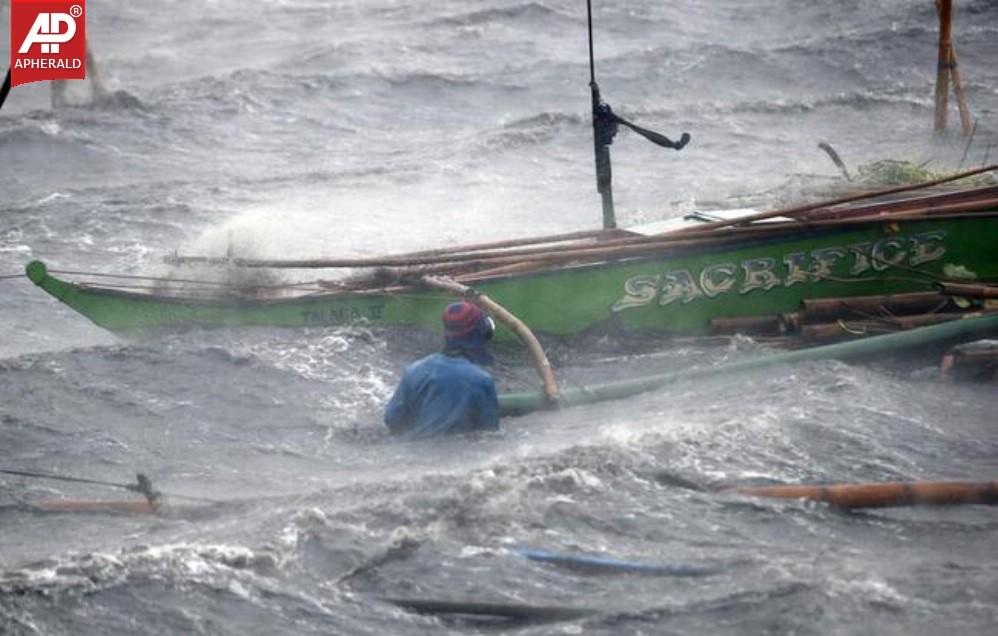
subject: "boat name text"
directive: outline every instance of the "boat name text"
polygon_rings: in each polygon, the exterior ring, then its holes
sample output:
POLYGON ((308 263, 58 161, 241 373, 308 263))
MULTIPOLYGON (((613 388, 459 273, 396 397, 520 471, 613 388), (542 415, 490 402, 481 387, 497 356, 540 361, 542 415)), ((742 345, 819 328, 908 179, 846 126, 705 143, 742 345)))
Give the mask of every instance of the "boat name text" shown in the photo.
POLYGON ((916 267, 942 258, 947 251, 941 243, 947 234, 943 231, 932 231, 909 236, 894 236, 874 242, 865 242, 841 247, 835 246, 785 254, 779 263, 773 257, 762 257, 745 260, 738 264, 732 262, 711 264, 699 270, 683 269, 669 271, 664 274, 642 274, 626 279, 624 286, 624 296, 611 307, 614 312, 651 304, 657 300, 657 305, 666 306, 678 301, 684 304, 733 292, 741 294, 828 280, 846 280, 869 272, 878 273, 897 266, 916 267))
POLYGON ((341 325, 369 321, 383 321, 384 303, 362 307, 326 308, 326 307, 302 310, 301 315, 306 326, 341 325))

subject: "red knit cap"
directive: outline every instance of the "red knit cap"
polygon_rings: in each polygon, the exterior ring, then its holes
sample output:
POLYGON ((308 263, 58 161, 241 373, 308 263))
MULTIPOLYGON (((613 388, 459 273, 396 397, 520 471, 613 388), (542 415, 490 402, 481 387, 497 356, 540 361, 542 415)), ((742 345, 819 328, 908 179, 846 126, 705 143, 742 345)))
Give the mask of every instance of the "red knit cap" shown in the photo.
POLYGON ((473 303, 466 301, 449 304, 443 312, 444 336, 449 339, 465 337, 473 332, 479 322, 484 316, 483 312, 473 303))

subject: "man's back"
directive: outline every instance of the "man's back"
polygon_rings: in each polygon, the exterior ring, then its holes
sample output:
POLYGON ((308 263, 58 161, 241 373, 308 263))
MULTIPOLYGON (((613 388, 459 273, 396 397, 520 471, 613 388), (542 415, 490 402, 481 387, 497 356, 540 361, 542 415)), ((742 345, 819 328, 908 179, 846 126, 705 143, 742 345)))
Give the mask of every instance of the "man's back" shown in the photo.
POLYGON ((400 384, 386 408, 385 422, 393 433, 416 437, 481 430, 498 430, 498 399, 494 382, 489 374, 463 357, 435 353, 407 366, 400 384))

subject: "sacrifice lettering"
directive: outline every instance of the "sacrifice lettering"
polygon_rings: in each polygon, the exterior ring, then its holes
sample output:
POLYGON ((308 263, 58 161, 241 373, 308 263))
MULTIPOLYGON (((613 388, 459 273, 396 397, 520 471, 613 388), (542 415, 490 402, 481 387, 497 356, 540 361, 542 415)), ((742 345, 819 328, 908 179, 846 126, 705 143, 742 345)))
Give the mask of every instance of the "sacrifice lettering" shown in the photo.
POLYGON ((354 323, 367 320, 374 321, 380 321, 383 317, 384 304, 379 305, 371 305, 364 308, 353 307, 345 308, 324 308, 303 310, 302 315, 306 325, 330 325, 354 323))
POLYGON ((917 266, 941 259, 947 250, 940 244, 947 234, 943 231, 933 231, 907 237, 897 236, 871 243, 867 242, 841 247, 831 247, 787 254, 782 257, 782 267, 778 269, 775 258, 765 257, 745 260, 738 267, 733 263, 712 264, 699 271, 681 270, 670 271, 663 275, 643 274, 627 279, 624 286, 626 294, 611 307, 614 312, 650 304, 658 297, 658 303, 661 307, 681 300, 685 304, 704 297, 711 298, 737 290, 740 295, 757 290, 767 291, 779 286, 788 287, 800 283, 818 282, 833 277, 857 276, 869 271, 880 272, 897 265, 917 266))

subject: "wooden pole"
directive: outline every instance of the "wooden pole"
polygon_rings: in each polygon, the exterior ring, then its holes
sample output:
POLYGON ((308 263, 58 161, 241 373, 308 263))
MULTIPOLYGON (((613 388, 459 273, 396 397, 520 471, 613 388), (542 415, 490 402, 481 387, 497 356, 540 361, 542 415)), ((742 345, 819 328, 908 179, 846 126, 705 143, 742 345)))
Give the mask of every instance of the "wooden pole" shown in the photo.
POLYGON ((957 108, 960 112, 960 123, 964 136, 970 136, 974 128, 974 122, 970 115, 970 108, 967 104, 967 94, 963 87, 963 79, 960 75, 960 67, 956 57, 956 47, 953 43, 953 21, 952 0, 936 0, 936 11, 939 15, 939 75, 944 81, 936 83, 936 131, 940 131, 946 128, 946 84, 951 78, 953 82, 953 93, 956 97, 957 108), (940 113, 940 90, 942 90, 942 113, 940 113), (940 129, 940 117, 943 122, 940 129))
POLYGON ((91 81, 91 99, 98 99, 108 96, 108 92, 103 83, 92 48, 89 44, 89 39, 85 43, 85 56, 87 73, 91 81))
POLYGON ((731 226, 744 225, 779 216, 794 218, 806 212, 810 212, 823 208, 841 205, 857 201, 933 187, 968 177, 998 169, 998 164, 996 164, 917 184, 900 186, 856 195, 852 195, 826 201, 759 213, 743 217, 707 223, 694 228, 676 230, 673 235, 694 232, 701 232, 731 226))
POLYGON ((972 298, 987 299, 998 299, 998 286, 990 285, 959 283, 941 282, 936 284, 943 294, 972 298))
POLYGON ((951 45, 950 54, 952 79, 960 116, 961 120, 961 124, 964 136, 971 136, 974 126, 967 101, 962 80, 959 69, 955 51, 951 45))
POLYGON ((528 326, 497 302, 467 286, 448 278, 428 276, 420 276, 416 280, 427 286, 453 293, 475 303, 512 329, 526 346, 537 371, 542 380, 544 393, 549 403, 556 404, 559 399, 559 393, 552 366, 539 342, 528 326))
POLYGON ((934 129, 936 133, 940 133, 946 129, 949 81, 951 66, 950 56, 952 49, 951 31, 952 25, 952 0, 937 0, 937 9, 940 21, 940 30, 937 73, 937 80, 935 98, 935 116, 934 129))
POLYGON ((853 484, 746 487, 731 489, 735 493, 755 496, 786 499, 806 499, 824 502, 840 508, 875 508, 917 505, 998 504, 998 481, 982 482, 900 482, 853 484))

